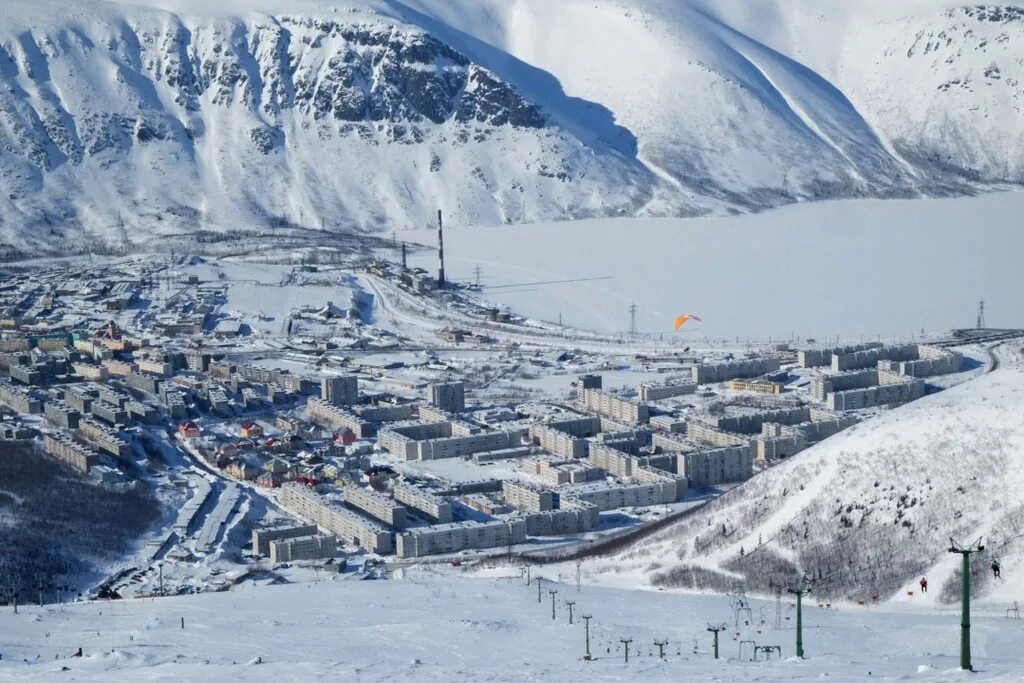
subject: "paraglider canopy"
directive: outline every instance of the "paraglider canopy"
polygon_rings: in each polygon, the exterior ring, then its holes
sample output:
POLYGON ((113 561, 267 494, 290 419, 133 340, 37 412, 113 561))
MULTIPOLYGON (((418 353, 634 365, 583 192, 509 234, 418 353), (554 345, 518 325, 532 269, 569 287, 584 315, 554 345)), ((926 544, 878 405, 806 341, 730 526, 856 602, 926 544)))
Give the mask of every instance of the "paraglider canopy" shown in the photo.
POLYGON ((682 314, 675 320, 674 325, 674 329, 678 331, 688 322, 693 321, 698 322, 702 322, 700 318, 694 315, 690 314, 682 314))

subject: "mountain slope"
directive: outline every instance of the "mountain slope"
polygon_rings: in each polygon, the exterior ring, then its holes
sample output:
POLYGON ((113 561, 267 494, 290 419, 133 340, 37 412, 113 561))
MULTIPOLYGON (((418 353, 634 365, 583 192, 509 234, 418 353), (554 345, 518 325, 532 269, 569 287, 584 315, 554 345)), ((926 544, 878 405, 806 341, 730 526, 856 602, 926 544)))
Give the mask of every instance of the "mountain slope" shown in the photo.
POLYGON ((1024 12, 1019 6, 961 7, 946 0, 914 0, 895 9, 879 0, 857 3, 767 0, 741 8, 720 0, 472 0, 232 1, 210 5, 192 0, 104 1, 8 0, 0 10, 0 238, 18 247, 64 251, 94 244, 140 244, 150 236, 285 225, 316 228, 380 230, 421 225, 439 205, 462 225, 606 215, 687 215, 758 210, 798 200, 860 196, 914 196, 974 192, 1024 180, 1023 64, 1024 12))
POLYGON ((957 558, 947 552, 950 537, 966 541, 982 536, 988 549, 977 561, 980 570, 973 580, 975 591, 992 599, 1013 599, 1021 579, 1014 579, 1024 559, 1024 504, 1018 495, 1024 483, 1024 427, 1019 414, 1024 397, 1024 365, 1019 347, 1002 351, 1003 363, 996 371, 858 425, 803 452, 724 495, 699 512, 603 564, 598 573, 638 575, 655 586, 725 589, 740 580, 751 590, 768 593, 804 572, 818 581, 817 595, 830 598, 870 600, 870 596, 905 597, 922 574, 928 576, 933 591, 915 599, 951 601, 958 596, 957 558), (1009 577, 995 584, 986 568, 993 558, 1000 557, 1009 577))

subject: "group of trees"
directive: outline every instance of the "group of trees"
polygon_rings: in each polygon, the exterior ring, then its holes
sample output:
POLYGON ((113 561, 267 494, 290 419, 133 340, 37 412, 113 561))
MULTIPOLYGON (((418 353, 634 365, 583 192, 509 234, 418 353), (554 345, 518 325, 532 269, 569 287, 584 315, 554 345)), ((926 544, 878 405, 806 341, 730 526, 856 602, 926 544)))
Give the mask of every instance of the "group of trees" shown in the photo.
MULTIPOLYGON (((0 441, 0 524, 3 530, 3 548, 0 554, 0 599, 7 600, 12 590, 24 596, 36 596, 38 585, 77 584, 76 577, 101 572, 104 564, 116 561, 128 551, 132 541, 159 519, 159 504, 149 492, 141 488, 117 489, 103 487, 43 454, 33 441, 0 441)), ((54 600, 52 591, 46 599, 54 600)), ((79 592, 86 586, 77 585, 79 592)))

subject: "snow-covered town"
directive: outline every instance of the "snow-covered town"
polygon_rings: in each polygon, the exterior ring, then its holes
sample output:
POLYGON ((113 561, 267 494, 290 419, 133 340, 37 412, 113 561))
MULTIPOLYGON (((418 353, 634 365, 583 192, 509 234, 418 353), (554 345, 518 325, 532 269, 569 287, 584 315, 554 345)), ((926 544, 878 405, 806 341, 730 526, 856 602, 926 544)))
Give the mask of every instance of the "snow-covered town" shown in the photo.
MULTIPOLYGON (((996 370, 1000 361, 993 350, 1024 339, 1024 331, 973 327, 920 339, 822 343, 809 339, 753 343, 678 336, 668 341, 641 334, 605 335, 532 320, 490 303, 478 287, 377 255, 333 263, 304 253, 261 258, 181 256, 41 263, 8 279, 3 295, 3 427, 10 449, 30 458, 54 461, 86 483, 75 496, 134 495, 153 521, 111 561, 73 568, 30 551, 4 558, 6 576, 23 578, 2 592, 6 604, 38 602, 155 598, 291 583, 403 577, 425 571, 548 577, 549 582, 608 582, 614 554, 679 523, 747 480, 764 477, 800 452, 835 441, 838 435, 996 370)), ((688 641, 675 643, 676 654, 702 650, 688 641)))
POLYGON ((981 343, 1017 337, 1017 330, 962 330, 934 340, 894 343, 874 341, 842 346, 785 342, 759 347, 720 348, 605 338, 593 333, 569 341, 567 329, 537 324, 487 304, 471 285, 375 257, 347 265, 275 264, 184 256, 171 260, 126 259, 105 265, 58 264, 19 276, 4 292, 3 380, 0 397, 11 416, 4 429, 106 487, 151 486, 178 511, 135 568, 101 589, 122 596, 220 589, 258 569, 302 562, 342 569, 430 556, 450 560, 492 553, 526 555, 577 552, 670 520, 767 468, 880 412, 913 401, 982 372, 988 362, 981 343), (423 323, 409 336, 385 323, 401 316, 423 323))
POLYGON ((1024 296, 1024 117, 1024 0, 977 6, 945 0, 10 0, 0 1, 0 681, 720 681, 1024 681, 1024 296))

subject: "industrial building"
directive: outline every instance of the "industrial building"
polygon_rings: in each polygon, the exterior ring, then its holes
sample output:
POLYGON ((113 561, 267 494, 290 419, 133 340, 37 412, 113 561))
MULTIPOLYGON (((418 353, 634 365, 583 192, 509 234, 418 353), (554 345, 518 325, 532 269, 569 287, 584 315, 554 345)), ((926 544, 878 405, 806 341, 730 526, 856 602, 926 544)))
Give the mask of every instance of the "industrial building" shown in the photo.
POLYGON ((304 485, 288 482, 281 487, 281 504, 290 511, 315 523, 320 527, 341 538, 379 554, 388 554, 394 551, 393 537, 389 529, 377 522, 346 509, 340 505, 329 500, 304 485))

